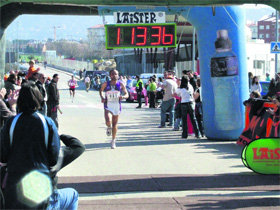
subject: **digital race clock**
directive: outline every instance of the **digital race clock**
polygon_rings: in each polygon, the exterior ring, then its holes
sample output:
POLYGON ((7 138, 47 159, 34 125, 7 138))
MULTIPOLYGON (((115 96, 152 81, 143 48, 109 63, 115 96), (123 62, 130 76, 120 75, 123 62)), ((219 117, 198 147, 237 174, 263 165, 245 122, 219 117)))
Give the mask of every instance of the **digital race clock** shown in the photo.
POLYGON ((106 41, 106 49, 130 48, 141 48, 162 47, 176 47, 177 36, 176 29, 176 23, 164 23, 162 24, 119 24, 105 25, 106 41))

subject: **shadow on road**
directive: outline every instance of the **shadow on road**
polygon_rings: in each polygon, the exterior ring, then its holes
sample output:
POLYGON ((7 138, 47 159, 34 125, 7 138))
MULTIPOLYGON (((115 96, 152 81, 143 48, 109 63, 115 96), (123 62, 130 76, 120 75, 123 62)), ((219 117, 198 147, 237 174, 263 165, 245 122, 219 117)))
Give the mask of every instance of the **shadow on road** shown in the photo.
POLYGON ((253 173, 248 173, 209 175, 134 175, 112 176, 71 177, 59 177, 59 188, 73 187, 80 193, 93 193, 116 192, 150 191, 174 191, 197 190, 203 190, 202 194, 207 194, 207 190, 229 190, 234 191, 238 190, 243 191, 280 191, 279 180, 279 176, 265 175, 258 175, 252 172, 253 173))
POLYGON ((257 209, 261 209, 265 207, 271 207, 268 209, 272 209, 273 206, 279 206, 280 204, 280 199, 278 198, 250 198, 242 197, 234 198, 216 197, 215 198, 211 197, 207 198, 195 199, 193 203, 192 199, 188 199, 188 201, 184 201, 181 203, 180 199, 178 199, 178 202, 182 204, 182 203, 189 203, 183 206, 190 210, 207 209, 239 209, 248 208, 257 209))

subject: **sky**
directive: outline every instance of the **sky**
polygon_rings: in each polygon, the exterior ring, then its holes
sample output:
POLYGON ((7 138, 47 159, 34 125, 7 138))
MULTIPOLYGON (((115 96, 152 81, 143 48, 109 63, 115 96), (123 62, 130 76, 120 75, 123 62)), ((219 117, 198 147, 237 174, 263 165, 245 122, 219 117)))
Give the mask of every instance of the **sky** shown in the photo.
MULTIPOLYGON (((54 39, 54 27, 56 27, 56 36, 57 40, 64 38, 64 39, 79 40, 87 40, 87 28, 100 24, 103 24, 103 20, 101 16, 86 16, 60 15, 21 15, 14 20, 9 26, 6 31, 6 40, 23 39, 47 40, 48 38, 54 39)), ((264 5, 247 4, 242 6, 242 7, 246 8, 247 19, 252 20, 259 20, 262 16, 270 14, 275 10, 268 6, 264 5)), ((108 24, 114 24, 113 16, 105 16, 105 22, 108 24)))

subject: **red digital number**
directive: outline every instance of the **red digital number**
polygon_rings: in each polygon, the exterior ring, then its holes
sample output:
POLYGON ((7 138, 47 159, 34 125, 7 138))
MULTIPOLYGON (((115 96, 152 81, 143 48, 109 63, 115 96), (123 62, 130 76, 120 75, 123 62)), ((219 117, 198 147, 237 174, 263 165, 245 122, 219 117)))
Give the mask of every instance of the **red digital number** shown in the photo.
POLYGON ((146 45, 147 37, 147 27, 137 27, 138 30, 144 30, 144 33, 142 34, 137 34, 136 36, 139 38, 143 38, 143 42, 136 43, 137 46, 141 46, 146 45))
POLYGON ((152 29, 158 29, 158 33, 150 35, 153 37, 157 37, 158 39, 158 41, 156 42, 152 42, 149 44, 154 45, 160 45, 161 37, 161 27, 159 26, 153 26, 152 29))
POLYGON ((120 43, 120 28, 117 28, 117 45, 121 44, 120 43))
POLYGON ((134 44, 135 36, 135 28, 133 26, 131 36, 131 44, 133 45, 134 44))
POLYGON ((165 28, 167 27, 163 27, 163 35, 162 42, 164 45, 168 45, 173 43, 173 34, 165 34, 165 28), (166 40, 166 38, 167 38, 170 37, 170 41, 169 42, 164 40, 166 40))

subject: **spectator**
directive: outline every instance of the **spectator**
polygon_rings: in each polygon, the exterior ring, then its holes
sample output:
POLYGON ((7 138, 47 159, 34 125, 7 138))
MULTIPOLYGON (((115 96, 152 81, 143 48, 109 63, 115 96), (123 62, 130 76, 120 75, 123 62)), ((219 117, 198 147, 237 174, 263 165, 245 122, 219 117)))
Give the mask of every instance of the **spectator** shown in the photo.
POLYGON ((59 78, 58 74, 54 74, 51 82, 48 86, 47 91, 47 98, 48 96, 47 103, 47 116, 52 118, 54 121, 58 129, 58 127, 57 110, 60 109, 59 104, 59 91, 57 87, 57 85, 59 78))
POLYGON ((260 94, 262 91, 262 90, 261 86, 259 82, 259 78, 256 76, 254 76, 252 82, 251 88, 251 92, 256 91, 258 91, 260 94))
POLYGON ((187 114, 189 114, 190 118, 195 134, 196 138, 201 138, 200 132, 199 132, 194 110, 195 110, 194 95, 194 91, 192 85, 189 84, 187 77, 183 76, 181 80, 181 83, 180 88, 177 89, 175 94, 181 97, 181 104, 182 124, 183 130, 182 134, 182 138, 188 138, 188 129, 187 118, 187 114))
POLYGON ((266 81, 270 81, 271 79, 270 78, 270 74, 268 73, 266 73, 266 81))
POLYGON ((143 86, 143 82, 137 74, 136 79, 137 80, 136 87, 137 96, 138 106, 135 108, 141 108, 142 106, 142 98, 141 100, 142 96, 143 86))
POLYGON ((80 69, 79 73, 80 81, 82 79, 82 75, 83 73, 82 69, 80 69))
POLYGON ((268 91, 268 93, 262 98, 267 99, 269 97, 273 97, 275 96, 277 92, 276 91, 276 83, 274 78, 272 78, 269 84, 268 91))
POLYGON ((15 91, 13 90, 19 89, 16 84, 16 78, 15 74, 10 74, 6 82, 5 83, 5 88, 8 95, 10 92, 11 91, 15 91))
POLYGON ((252 72, 248 72, 249 88, 249 92, 251 92, 252 81, 254 76, 253 76, 252 72))
POLYGON ((197 90, 196 81, 196 76, 194 76, 194 74, 192 70, 185 70, 182 72, 185 72, 188 78, 190 83, 192 86, 195 92, 196 88, 197 90))
POLYGON ((249 99, 244 101, 243 104, 245 106, 249 105, 252 101, 254 99, 261 98, 261 96, 259 92, 257 91, 252 91, 250 94, 250 95, 249 99))
POLYGON ((131 76, 128 76, 126 87, 128 89, 130 89, 132 86, 132 81, 131 76))
POLYGON ((159 126, 159 128, 163 128, 165 127, 166 117, 166 112, 169 111, 169 122, 168 126, 173 126, 174 120, 174 111, 175 99, 173 96, 174 92, 175 93, 177 86, 176 82, 173 80, 174 76, 174 72, 170 71, 166 72, 168 73, 165 73, 166 79, 163 83, 162 88, 163 88, 165 93, 164 94, 163 100, 161 106, 161 122, 159 126))
POLYGON ((28 72, 26 78, 28 80, 30 76, 34 73, 39 71, 41 69, 39 68, 35 69, 34 64, 35 66, 35 61, 34 60, 30 60, 29 63, 29 67, 28 72))
POLYGON ((20 91, 14 91, 9 94, 7 98, 7 102, 9 106, 9 108, 7 105, 5 101, 4 102, 4 98, 6 94, 6 89, 4 88, 3 87, 0 91, 0 127, 1 129, 8 118, 16 115, 16 104, 18 96, 18 92, 20 91))
POLYGON ((38 186, 44 180, 50 180, 49 175, 49 168, 57 163, 60 145, 59 138, 55 124, 51 119, 43 116, 36 111, 39 109, 42 97, 36 85, 31 83, 25 83, 22 87, 19 93, 18 104, 18 109, 20 113, 15 117, 10 118, 4 126, 1 132, 1 162, 7 164, 8 168, 8 173, 5 189, 4 187, 5 203, 5 208, 10 209, 39 208, 45 208, 47 203, 47 198, 51 195, 51 191, 40 200, 32 202, 30 198, 26 198, 24 193, 25 187, 22 182, 33 173, 40 174, 43 180, 33 179, 32 184, 28 186, 28 190, 34 193, 39 193, 43 191, 48 192, 47 189, 51 189, 49 185, 47 188, 32 188, 32 186, 38 186))
POLYGON ((150 79, 151 81, 149 85, 149 108, 157 108, 155 107, 156 99, 156 90, 157 86, 155 80, 157 80, 153 77, 150 79))
MULTIPOLYGON (((181 97, 179 97, 175 94, 176 101, 175 108, 175 121, 173 131, 179 131, 180 129, 181 122, 182 118, 181 111, 181 97)), ((177 86, 179 86, 180 88, 181 83, 181 79, 178 78, 177 81, 177 86)))
POLYGON ((202 137, 204 137, 204 133, 203 120, 202 104, 201 89, 200 78, 198 78, 197 81, 197 88, 195 92, 194 91, 195 107, 195 114, 197 121, 198 127, 202 137))
POLYGON ((38 73, 38 78, 39 78, 36 83, 36 85, 38 88, 41 94, 42 94, 43 100, 41 104, 41 108, 39 110, 40 113, 46 116, 47 116, 47 104, 46 106, 47 98, 47 94, 45 86, 46 76, 45 78, 44 74, 40 73, 39 75, 38 73))

